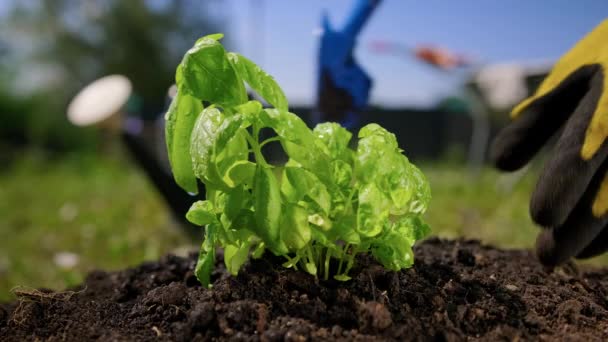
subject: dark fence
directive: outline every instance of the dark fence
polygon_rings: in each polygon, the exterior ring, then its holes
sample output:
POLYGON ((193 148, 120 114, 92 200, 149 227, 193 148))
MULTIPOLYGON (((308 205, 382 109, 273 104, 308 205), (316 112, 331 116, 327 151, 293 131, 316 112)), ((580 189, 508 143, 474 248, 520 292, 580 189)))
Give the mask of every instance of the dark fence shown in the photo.
MULTIPOLYGON (((422 109, 409 108, 395 109, 379 109, 375 108, 364 111, 360 114, 362 118, 362 124, 377 123, 395 134, 401 147, 409 158, 416 160, 425 159, 430 160, 442 158, 451 150, 467 150, 471 139, 472 131, 472 121, 469 115, 465 113, 461 113, 422 109)), ((296 107, 289 110, 301 116, 311 126, 311 108, 296 107)))

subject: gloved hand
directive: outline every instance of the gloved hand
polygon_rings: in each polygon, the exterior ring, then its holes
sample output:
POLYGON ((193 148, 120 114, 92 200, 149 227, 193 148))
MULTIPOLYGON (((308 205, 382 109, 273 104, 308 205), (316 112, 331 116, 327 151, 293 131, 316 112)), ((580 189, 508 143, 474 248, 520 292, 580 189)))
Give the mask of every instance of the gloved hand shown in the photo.
POLYGON ((564 262, 572 257, 583 258, 595 256, 608 250, 608 144, 604 143, 608 135, 608 21, 607 19, 580 41, 556 63, 553 69, 540 86, 535 94, 515 107, 511 113, 512 121, 496 138, 491 149, 491 157, 498 168, 505 170, 515 170, 527 163, 549 138, 563 127, 553 152, 545 166, 531 198, 530 212, 534 221, 545 228, 538 236, 536 246, 538 257, 544 265, 553 266, 564 262))

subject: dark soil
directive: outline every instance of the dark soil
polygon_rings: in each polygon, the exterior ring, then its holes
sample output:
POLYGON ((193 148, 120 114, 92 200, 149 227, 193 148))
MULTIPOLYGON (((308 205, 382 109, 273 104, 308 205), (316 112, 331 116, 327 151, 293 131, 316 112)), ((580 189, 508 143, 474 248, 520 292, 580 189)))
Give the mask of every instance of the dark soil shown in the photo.
POLYGON ((360 267, 353 272, 351 282, 319 281, 309 275, 277 267, 279 259, 264 259, 250 262, 237 277, 229 277, 221 264, 215 274, 214 288, 208 291, 199 285, 192 272, 195 262, 195 254, 188 258, 171 256, 120 272, 92 272, 81 287, 67 292, 17 290, 18 301, 0 307, 0 341, 48 340, 172 340, 179 341, 202 340, 252 340, 275 341, 338 340, 459 340, 470 339, 493 340, 608 340, 608 269, 578 269, 573 263, 549 273, 541 267, 530 252, 517 250, 507 251, 484 246, 475 241, 449 241, 430 239, 416 248, 417 261, 413 268, 399 273, 388 272, 368 258, 362 258, 360 267))

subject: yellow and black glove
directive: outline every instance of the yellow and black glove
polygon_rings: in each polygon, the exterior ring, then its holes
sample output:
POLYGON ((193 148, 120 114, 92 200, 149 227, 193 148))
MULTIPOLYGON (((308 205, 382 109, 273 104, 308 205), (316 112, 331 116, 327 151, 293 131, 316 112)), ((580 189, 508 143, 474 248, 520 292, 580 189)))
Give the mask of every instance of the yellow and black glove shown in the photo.
POLYGON ((553 153, 545 165, 530 202, 530 212, 534 221, 545 228, 538 237, 536 245, 538 257, 544 265, 553 266, 564 262, 572 257, 587 258, 608 251, 608 146, 605 142, 608 135, 608 22, 607 19, 580 41, 556 63, 553 69, 533 95, 514 108, 511 114, 512 122, 500 132, 493 143, 491 157, 498 168, 504 170, 515 170, 525 165, 550 137, 563 127, 553 153))

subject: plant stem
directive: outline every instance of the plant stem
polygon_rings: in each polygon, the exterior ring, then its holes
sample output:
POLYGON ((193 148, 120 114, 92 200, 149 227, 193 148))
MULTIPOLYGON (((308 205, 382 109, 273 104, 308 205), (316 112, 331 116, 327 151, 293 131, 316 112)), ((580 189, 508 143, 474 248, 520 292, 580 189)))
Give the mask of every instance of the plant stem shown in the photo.
POLYGON ((346 273, 346 276, 352 267, 354 263, 354 259, 356 254, 356 251, 353 251, 352 254, 349 255, 347 266, 344 272, 345 275, 346 273))
POLYGON ((265 140, 261 143, 260 144, 260 149, 265 145, 271 142, 278 141, 280 141, 280 137, 276 136, 278 137, 275 137, 269 138, 265 140))
POLYGON ((324 279, 327 280, 328 280, 329 274, 329 265, 331 257, 331 251, 329 248, 325 248, 326 252, 325 256, 324 269, 324 279))
POLYGON ((283 256, 288 260, 288 261, 291 266, 297 271, 298 270, 297 263, 298 263, 300 259, 299 255, 297 255, 293 258, 292 258, 287 254, 283 256))
POLYGON ((342 250, 342 258, 341 256, 337 274, 343 274, 347 275, 349 269, 347 266, 347 268, 343 273, 344 260, 348 258, 349 261, 350 259, 348 253, 348 249, 350 248, 350 244, 348 243, 347 242, 344 246, 344 247, 342 250))
POLYGON ((271 167, 266 161, 261 151, 261 146, 259 143, 259 129, 254 122, 253 129, 253 136, 247 131, 245 131, 246 135, 245 134, 246 139, 249 143, 253 152, 257 163, 265 167, 271 167))

